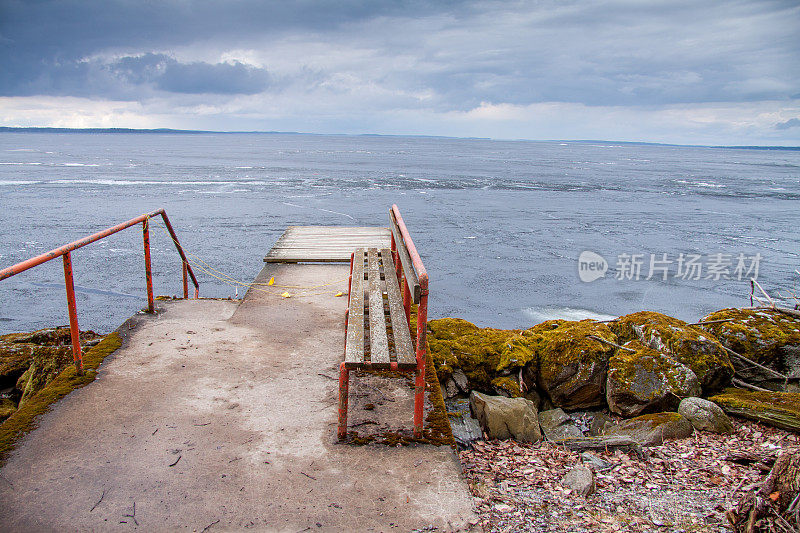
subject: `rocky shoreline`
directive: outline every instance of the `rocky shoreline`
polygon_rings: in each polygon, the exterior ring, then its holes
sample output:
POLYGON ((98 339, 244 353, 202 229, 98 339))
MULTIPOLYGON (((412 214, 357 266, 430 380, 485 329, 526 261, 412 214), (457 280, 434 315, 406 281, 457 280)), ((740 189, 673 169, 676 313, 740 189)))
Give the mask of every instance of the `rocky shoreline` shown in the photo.
POLYGON ((793 310, 750 308, 719 310, 692 324, 657 313, 643 311, 605 322, 550 320, 523 331, 481 328, 460 319, 448 318, 430 321, 428 342, 447 403, 454 435, 486 531, 730 531, 742 531, 751 513, 756 531, 767 531, 777 521, 766 509, 770 508, 781 521, 788 508, 775 503, 746 506, 763 488, 760 481, 781 453, 796 456, 800 430, 800 319, 793 310))

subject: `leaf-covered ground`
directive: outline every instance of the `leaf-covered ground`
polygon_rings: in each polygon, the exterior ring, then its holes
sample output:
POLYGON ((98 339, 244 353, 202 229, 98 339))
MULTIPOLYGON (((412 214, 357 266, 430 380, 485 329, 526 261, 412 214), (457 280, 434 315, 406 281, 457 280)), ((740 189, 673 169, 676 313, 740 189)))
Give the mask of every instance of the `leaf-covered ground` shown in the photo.
POLYGON ((512 441, 478 441, 473 449, 460 452, 460 458, 474 496, 482 527, 485 532, 559 532, 637 532, 652 531, 675 532, 708 532, 731 531, 724 513, 734 506, 746 492, 756 490, 780 450, 797 446, 800 441, 798 435, 752 422, 734 419, 734 434, 725 436, 706 432, 695 432, 692 437, 655 447, 644 448, 644 461, 618 450, 593 453, 608 465, 590 467, 595 471, 596 491, 585 499, 559 483, 567 471, 582 460, 581 454, 550 443, 525 444, 512 441))

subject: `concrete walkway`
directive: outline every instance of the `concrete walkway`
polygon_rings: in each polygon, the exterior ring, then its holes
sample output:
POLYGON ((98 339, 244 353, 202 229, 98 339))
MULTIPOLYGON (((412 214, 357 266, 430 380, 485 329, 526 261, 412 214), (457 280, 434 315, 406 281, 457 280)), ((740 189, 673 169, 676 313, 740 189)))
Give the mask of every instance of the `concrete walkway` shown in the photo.
MULTIPOLYGON (((201 531, 245 530, 288 531, 409 531, 433 525, 443 531, 465 529, 474 518, 471 499, 452 449, 427 445, 403 447, 342 445, 336 442, 337 367, 342 358, 345 299, 332 296, 336 291, 346 291, 347 265, 271 264, 256 279, 264 284, 273 275, 278 284, 308 287, 334 282, 328 286, 280 299, 272 288, 268 294, 251 290, 243 301, 203 300, 161 302, 158 316, 135 317, 123 326, 123 347, 107 359, 94 383, 69 395, 40 420, 40 427, 28 435, 0 471, 0 531, 172 530, 201 531)), ((401 410, 414 401, 406 389, 407 399, 389 400, 401 410)))

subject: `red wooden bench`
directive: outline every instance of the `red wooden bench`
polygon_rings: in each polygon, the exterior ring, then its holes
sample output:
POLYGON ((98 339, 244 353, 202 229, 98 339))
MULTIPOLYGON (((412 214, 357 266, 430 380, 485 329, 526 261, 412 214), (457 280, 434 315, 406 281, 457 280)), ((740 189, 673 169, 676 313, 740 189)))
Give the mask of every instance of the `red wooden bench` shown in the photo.
POLYGON ((390 211, 391 248, 359 248, 352 253, 348 307, 345 320, 345 341, 344 360, 340 365, 339 390, 339 415, 338 438, 345 439, 347 432, 347 418, 349 383, 349 371, 359 369, 382 369, 416 373, 414 404, 414 436, 422 436, 425 382, 428 281, 427 273, 396 205, 390 211), (411 329, 410 319, 412 302, 418 306, 415 330, 411 329))

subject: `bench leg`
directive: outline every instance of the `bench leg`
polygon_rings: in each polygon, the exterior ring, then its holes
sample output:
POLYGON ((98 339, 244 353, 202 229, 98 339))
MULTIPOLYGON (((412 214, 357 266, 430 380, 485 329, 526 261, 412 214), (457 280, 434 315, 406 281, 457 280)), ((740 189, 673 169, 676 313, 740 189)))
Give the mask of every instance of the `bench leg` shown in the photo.
POLYGON ((340 365, 339 388, 339 403, 338 420, 339 418, 338 435, 338 439, 344 439, 347 434, 347 416, 349 387, 349 370, 345 367, 345 363, 343 361, 340 365))
POLYGON ((424 404, 425 380, 425 371, 424 367, 416 371, 414 407, 414 436, 418 438, 422 437, 423 424, 424 404))

